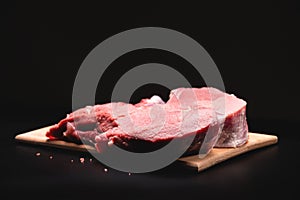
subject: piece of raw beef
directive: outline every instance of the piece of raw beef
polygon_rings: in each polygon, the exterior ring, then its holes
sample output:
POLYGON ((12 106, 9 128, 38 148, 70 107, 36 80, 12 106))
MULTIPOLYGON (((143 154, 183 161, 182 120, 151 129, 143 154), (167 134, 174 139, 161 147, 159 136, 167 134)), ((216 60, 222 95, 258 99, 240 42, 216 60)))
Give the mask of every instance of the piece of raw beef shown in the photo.
POLYGON ((51 139, 59 139, 79 143, 83 141, 95 146, 99 153, 103 152, 113 144, 123 149, 134 152, 150 152, 161 148, 174 139, 179 149, 184 149, 184 155, 200 153, 205 155, 214 147, 237 147, 247 142, 248 136, 248 128, 246 118, 246 102, 243 100, 214 88, 208 87, 201 88, 180 88, 170 91, 169 99, 166 103, 162 101, 160 97, 154 96, 149 99, 144 99, 140 102, 136 104, 132 104, 120 102, 115 102, 85 107, 77 110, 71 113, 64 119, 50 129, 45 135, 51 139), (191 144, 187 147, 187 143, 192 139, 191 144))

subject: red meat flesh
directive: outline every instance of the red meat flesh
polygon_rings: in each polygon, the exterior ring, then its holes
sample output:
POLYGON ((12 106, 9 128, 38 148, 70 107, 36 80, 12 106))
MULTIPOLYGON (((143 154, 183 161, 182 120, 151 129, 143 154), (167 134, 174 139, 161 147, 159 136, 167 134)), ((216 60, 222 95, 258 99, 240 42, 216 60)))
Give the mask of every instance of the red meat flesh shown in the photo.
POLYGON ((86 141, 95 146, 98 152, 104 152, 112 143, 124 149, 135 152, 149 152, 160 148, 167 144, 172 140, 176 140, 179 148, 185 148, 185 142, 191 137, 193 137, 193 142, 185 152, 185 154, 192 154, 198 152, 200 148, 204 149, 204 153, 208 153, 214 146, 225 147, 236 147, 245 143, 249 137, 247 136, 248 130, 245 113, 246 107, 246 102, 232 95, 227 94, 216 89, 204 87, 205 88, 179 88, 171 91, 169 100, 165 103, 157 96, 153 96, 151 99, 143 99, 139 104, 131 104, 120 102, 116 102, 86 107, 76 110, 51 128, 45 135, 51 139, 60 139, 79 143, 82 141, 86 141), (212 130, 208 136, 207 133, 209 129, 212 130), (207 134, 208 139, 204 139, 207 134))

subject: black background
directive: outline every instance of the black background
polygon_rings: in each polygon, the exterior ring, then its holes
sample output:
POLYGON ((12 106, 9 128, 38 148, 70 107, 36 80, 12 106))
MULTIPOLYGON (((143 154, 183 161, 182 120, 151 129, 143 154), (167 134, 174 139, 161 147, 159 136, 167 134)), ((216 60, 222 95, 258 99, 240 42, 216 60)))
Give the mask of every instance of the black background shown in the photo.
MULTIPOLYGON (((200 43, 208 52, 214 60, 220 70, 227 91, 248 101, 248 118, 253 119, 279 119, 290 120, 299 119, 298 115, 300 96, 298 92, 298 76, 297 69, 300 63, 298 58, 299 50, 299 3, 292 1, 277 2, 273 1, 262 1, 258 3, 224 2, 213 1, 209 3, 175 2, 156 1, 116 2, 101 1, 96 4, 80 2, 63 2, 57 3, 12 1, 2 6, 1 17, 1 47, 2 51, 1 68, 1 91, 3 96, 1 101, 5 108, 5 115, 14 111, 20 114, 37 110, 39 113, 30 117, 34 120, 49 114, 49 120, 56 120, 60 117, 64 117, 65 113, 71 111, 71 97, 73 84, 77 71, 84 59, 91 50, 102 41, 115 34, 128 29, 147 26, 155 26, 173 29, 188 35, 200 43)), ((153 61, 157 59, 164 63, 174 67, 178 62, 168 62, 168 57, 163 54, 158 58, 151 53, 128 57, 114 65, 114 70, 110 77, 117 77, 124 72, 124 67, 140 63, 135 60, 153 61)), ((102 94, 98 102, 109 101, 108 95, 115 80, 107 78, 102 83, 108 94, 102 94)), ((183 64, 181 70, 187 68, 183 64)))
MULTIPOLYGON (((1 5, 0 19, 1 29, 1 72, 0 85, 2 110, 1 115, 1 122, 5 130, 1 138, 12 138, 17 133, 55 123, 71 111, 72 95, 72 89, 77 71, 87 54, 102 41, 109 37, 122 31, 138 27, 151 26, 170 28, 181 32, 191 37, 201 44, 211 56, 219 68, 225 84, 226 91, 244 99, 248 102, 247 114, 250 130, 261 132, 272 132, 280 134, 284 137, 294 137, 299 141, 297 125, 300 121, 299 114, 299 80, 298 69, 300 65, 299 57, 300 33, 300 4, 296 1, 268 1, 256 2, 232 1, 187 2, 146 1, 126 2, 100 1, 96 3, 83 1, 79 2, 46 2, 10 1, 1 5)), ((201 86, 201 81, 198 82, 191 70, 189 64, 166 52, 158 51, 139 51, 122 57, 111 65, 106 75, 99 84, 103 88, 95 100, 99 103, 108 102, 112 88, 120 76, 133 66, 143 63, 157 61, 174 67, 187 75, 194 86, 201 86)), ((158 91, 165 99, 168 91, 164 88, 153 85, 143 87, 134 94, 132 98, 133 102, 142 97, 148 96, 158 91)), ((116 187, 113 180, 118 179, 116 174, 105 189, 116 187)), ((29 148, 20 146, 15 150, 18 154, 19 149, 31 152, 36 151, 29 148)), ((273 173, 269 172, 264 178, 271 179, 274 174, 279 173, 279 169, 273 173)), ((26 184, 24 180, 17 184, 21 189, 26 184)), ((188 185, 195 189, 199 185, 193 185, 199 178, 188 185)), ((173 177, 163 184, 171 184, 173 179, 178 180, 173 177)), ((183 186, 178 182, 174 181, 175 187, 183 186)), ((289 182, 288 179, 281 179, 282 184, 289 182)), ((267 186, 262 183, 256 189, 267 186)), ((233 183, 239 185, 240 178, 233 183)), ((277 184, 277 189, 281 188, 281 184, 277 184)), ((1 152, 8 152, 7 148, 1 152)), ((156 180, 150 183, 157 184, 156 180)), ((266 168, 272 167, 268 164, 266 168)))

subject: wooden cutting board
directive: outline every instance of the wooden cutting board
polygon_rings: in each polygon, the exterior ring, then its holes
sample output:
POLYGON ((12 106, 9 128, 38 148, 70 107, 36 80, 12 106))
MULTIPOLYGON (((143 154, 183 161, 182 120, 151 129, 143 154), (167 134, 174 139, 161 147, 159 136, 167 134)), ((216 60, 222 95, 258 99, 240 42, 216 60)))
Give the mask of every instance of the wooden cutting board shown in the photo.
MULTIPOLYGON (((186 165, 190 167, 195 168, 199 171, 201 171, 221 162, 236 156, 256 149, 268 146, 274 144, 278 142, 278 138, 274 135, 255 133, 249 133, 249 138, 248 142, 244 145, 240 147, 236 148, 213 148, 211 152, 207 156, 203 158, 199 158, 198 155, 190 156, 179 158, 179 161, 186 165)), ((87 149, 93 151, 97 151, 91 146, 82 144, 80 145, 69 142, 62 141, 58 140, 50 140, 44 135, 51 126, 42 128, 21 134, 19 134, 14 138, 17 140, 23 142, 54 147, 58 148, 74 150, 81 151, 87 151, 87 149)))

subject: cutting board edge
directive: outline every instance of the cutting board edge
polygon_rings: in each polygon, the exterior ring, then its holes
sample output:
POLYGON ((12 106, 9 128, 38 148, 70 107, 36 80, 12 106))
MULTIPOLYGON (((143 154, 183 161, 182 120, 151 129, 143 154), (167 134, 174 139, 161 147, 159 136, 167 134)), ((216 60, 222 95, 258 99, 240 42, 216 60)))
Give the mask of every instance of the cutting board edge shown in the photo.
MULTIPOLYGON (((276 144, 278 142, 278 138, 276 135, 261 133, 257 133, 249 132, 249 138, 248 142, 240 147, 234 148, 213 148, 211 152, 205 157, 201 159, 196 155, 192 156, 182 157, 176 161, 180 163, 190 167, 196 168, 199 172, 211 167, 219 163, 229 159, 253 150, 272 145, 276 144), (254 137, 257 141, 252 141, 254 137)), ((48 126, 41 128, 35 130, 24 133, 19 134, 15 136, 15 140, 26 143, 33 144, 61 149, 73 150, 74 151, 89 152, 98 153, 94 147, 82 144, 76 144, 71 142, 67 142, 59 140, 50 140, 45 136, 45 132, 52 126, 48 126)))
POLYGON ((82 144, 77 144, 60 140, 50 140, 44 135, 45 136, 36 135, 34 134, 41 132, 45 132, 50 129, 53 125, 51 125, 34 130, 24 133, 18 134, 14 137, 16 141, 29 144, 33 144, 50 147, 62 149, 85 152, 91 151, 97 153, 96 149, 90 146, 82 144))
MULTIPOLYGON (((236 157, 242 154, 259 149, 273 145, 277 144, 279 139, 278 140, 278 136, 271 134, 257 133, 249 132, 249 138, 254 135, 255 136, 260 136, 268 138, 268 140, 264 140, 264 142, 257 143, 250 145, 252 146, 247 146, 248 142, 243 145, 243 146, 235 148, 213 148, 212 152, 213 151, 216 150, 220 150, 231 151, 231 153, 227 153, 227 155, 222 157, 217 158, 210 158, 215 161, 214 162, 209 164, 210 165, 201 165, 201 159, 197 155, 184 157, 183 158, 179 158, 178 161, 179 162, 183 163, 191 167, 197 168, 199 172, 211 167, 217 164, 227 160, 231 158, 236 157)), ((211 153, 206 156, 211 156, 212 151, 211 153)))
MULTIPOLYGON (((82 145, 85 147, 78 147, 78 144, 71 145, 74 143, 65 142, 69 144, 67 145, 59 144, 51 142, 43 143, 45 142, 40 142, 32 141, 18 138, 14 138, 18 141, 17 142, 29 144, 35 145, 48 147, 60 149, 64 149, 73 151, 86 152, 87 152, 91 151, 97 153, 97 151, 92 147, 90 148, 85 145, 82 145)), ((60 141, 55 141, 58 142, 60 141)))

